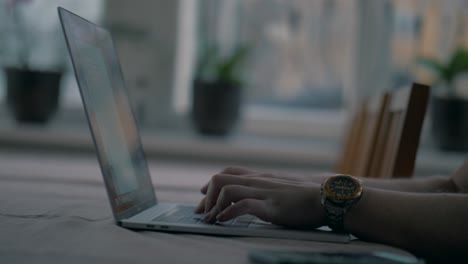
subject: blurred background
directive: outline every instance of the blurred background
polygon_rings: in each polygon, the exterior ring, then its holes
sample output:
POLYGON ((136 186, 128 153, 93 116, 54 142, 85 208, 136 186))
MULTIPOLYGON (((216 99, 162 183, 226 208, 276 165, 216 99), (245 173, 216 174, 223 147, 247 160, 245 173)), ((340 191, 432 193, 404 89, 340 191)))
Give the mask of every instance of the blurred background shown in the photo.
MULTIPOLYGON (((462 61, 468 63, 464 50, 468 43, 468 1, 464 0, 141 0, 130 1, 119 0, 1 0, 0 5, 0 92, 0 145, 6 151, 49 151, 72 154, 94 152, 81 100, 59 23, 56 7, 62 6, 108 29, 112 34, 118 53, 130 98, 141 132, 146 153, 151 158, 216 161, 224 165, 250 165, 286 169, 291 168, 332 170, 338 155, 349 114, 361 98, 418 81, 440 87, 445 85, 435 65, 449 64, 458 51, 462 61)), ((448 173, 460 164, 468 150, 451 151, 438 145, 431 134, 431 119, 429 114, 426 122, 417 163, 416 174, 448 173)), ((468 85, 464 67, 450 83, 457 98, 466 104, 468 97, 468 85)))

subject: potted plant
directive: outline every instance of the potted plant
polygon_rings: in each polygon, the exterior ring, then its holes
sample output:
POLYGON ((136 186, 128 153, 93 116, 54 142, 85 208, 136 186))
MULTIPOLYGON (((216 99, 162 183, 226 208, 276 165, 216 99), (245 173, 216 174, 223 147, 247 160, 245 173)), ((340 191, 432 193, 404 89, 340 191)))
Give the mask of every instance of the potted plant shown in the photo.
POLYGON ((461 96, 457 90, 457 84, 459 79, 468 73, 468 50, 463 48, 458 48, 453 54, 447 63, 444 64, 433 58, 418 58, 419 63, 433 71, 437 76, 437 80, 434 85, 433 94, 431 101, 431 116, 433 137, 437 146, 443 150, 452 151, 464 151, 468 150, 468 99, 461 96))
MULTIPOLYGON (((16 120, 20 122, 44 123, 48 121, 57 110, 59 99, 60 83, 63 73, 63 65, 52 67, 54 69, 44 69, 41 67, 31 65, 33 49, 38 43, 33 38, 34 33, 40 35, 42 32, 34 32, 26 21, 25 6, 31 0, 12 0, 6 2, 9 12, 14 31, 12 43, 16 43, 11 48, 15 56, 12 63, 4 68, 6 79, 6 84, 7 104, 16 120)), ((55 50, 51 53, 56 53, 62 50, 55 50)), ((57 34, 59 34, 58 27, 57 23, 57 34)))
POLYGON ((247 56, 247 48, 243 46, 239 46, 233 49, 231 53, 223 56, 215 45, 205 50, 199 61, 193 85, 192 119, 195 127, 198 132, 204 135, 210 135, 221 136, 226 135, 233 129, 239 118, 242 99, 242 88, 241 67, 247 56))

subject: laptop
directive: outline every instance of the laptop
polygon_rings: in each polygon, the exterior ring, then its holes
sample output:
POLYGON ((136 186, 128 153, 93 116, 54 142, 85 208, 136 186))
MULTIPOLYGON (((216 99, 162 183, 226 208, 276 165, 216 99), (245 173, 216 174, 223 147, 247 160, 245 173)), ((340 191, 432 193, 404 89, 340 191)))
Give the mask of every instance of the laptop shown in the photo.
POLYGON ((157 200, 148 169, 139 134, 128 98, 123 76, 110 33, 104 29, 60 7, 58 12, 70 55, 101 169, 105 185, 115 221, 119 225, 126 228, 171 232, 178 232, 234 236, 247 236, 281 238, 348 243, 351 237, 346 234, 338 234, 325 230, 293 230, 267 223, 251 215, 244 215, 224 223, 207 224, 203 222, 203 215, 198 215, 194 213, 195 206, 181 204, 161 202, 157 200))

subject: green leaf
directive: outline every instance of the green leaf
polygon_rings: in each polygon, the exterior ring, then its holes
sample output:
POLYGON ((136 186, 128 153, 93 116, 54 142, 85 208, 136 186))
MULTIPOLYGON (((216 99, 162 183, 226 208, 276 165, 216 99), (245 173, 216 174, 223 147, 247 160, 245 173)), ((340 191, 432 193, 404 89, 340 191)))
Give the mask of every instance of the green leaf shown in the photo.
POLYGON ((448 68, 447 75, 447 80, 452 80, 459 74, 463 72, 468 71, 468 51, 460 48, 456 50, 456 51, 453 55, 447 67, 448 68))
POLYGON ((197 78, 201 78, 210 79, 212 75, 214 75, 213 71, 213 67, 212 65, 216 64, 216 61, 219 56, 219 50, 217 46, 212 46, 210 47, 205 49, 201 52, 202 54, 199 60, 198 59, 197 71, 196 76, 197 74, 197 78))
POLYGON ((244 46, 239 46, 234 49, 232 53, 224 57, 221 56, 219 50, 217 46, 212 46, 206 48, 203 52, 200 58, 199 62, 197 66, 197 74, 196 78, 214 81, 225 82, 237 83, 241 83, 241 79, 240 74, 242 64, 245 60, 247 56, 248 52, 248 48, 244 46))
POLYGON ((446 70, 446 67, 436 59, 420 57, 421 58, 417 58, 417 63, 431 70, 435 73, 440 77, 442 77, 444 74, 446 70))
POLYGON ((237 76, 239 73, 241 64, 242 64, 248 52, 247 47, 238 47, 231 56, 227 57, 225 60, 218 64, 217 71, 218 79, 231 82, 239 82, 239 76, 237 76))
POLYGON ((449 61, 445 64, 442 63, 435 59, 431 58, 418 58, 417 63, 431 70, 437 74, 439 85, 441 87, 445 87, 445 93, 451 95, 455 95, 456 93, 455 88, 453 84, 454 79, 460 74, 468 71, 468 50, 464 48, 458 48, 452 55, 449 61))

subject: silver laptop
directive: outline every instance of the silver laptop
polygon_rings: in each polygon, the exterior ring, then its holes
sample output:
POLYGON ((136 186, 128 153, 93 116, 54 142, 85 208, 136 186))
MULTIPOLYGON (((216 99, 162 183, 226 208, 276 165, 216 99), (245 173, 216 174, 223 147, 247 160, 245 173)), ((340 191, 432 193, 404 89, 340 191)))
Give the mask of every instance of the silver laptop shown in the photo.
POLYGON ((138 131, 127 95, 123 78, 114 46, 109 32, 82 18, 64 9, 59 7, 58 11, 70 55, 94 142, 115 221, 121 226, 134 229, 143 229, 159 231, 179 232, 239 236, 250 236, 297 239, 345 243, 350 241, 349 235, 337 234, 324 230, 291 230, 264 222, 250 215, 242 216, 224 223, 206 224, 202 221, 203 215, 194 214, 194 206, 160 202, 156 198, 143 151, 138 131))

